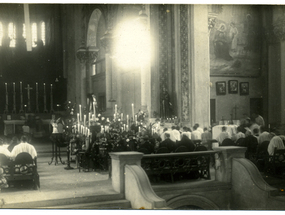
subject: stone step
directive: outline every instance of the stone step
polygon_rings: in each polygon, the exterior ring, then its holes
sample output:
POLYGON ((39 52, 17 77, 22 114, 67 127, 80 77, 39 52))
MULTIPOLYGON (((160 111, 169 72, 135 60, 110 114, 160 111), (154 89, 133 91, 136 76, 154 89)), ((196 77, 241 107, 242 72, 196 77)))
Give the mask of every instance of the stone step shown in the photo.
POLYGON ((107 194, 91 196, 87 196, 72 198, 54 199, 38 201, 22 202, 17 203, 5 204, 1 207, 4 208, 10 208, 14 209, 19 208, 23 209, 30 208, 30 209, 37 208, 74 208, 77 204, 78 208, 80 205, 87 207, 95 206, 98 207, 102 204, 103 205, 111 207, 113 205, 112 204, 108 202, 112 202, 116 203, 114 206, 123 207, 128 207, 127 202, 121 201, 122 205, 119 204, 121 200, 125 200, 124 198, 124 194, 118 194, 107 194))
POLYGON ((104 201, 97 202, 85 203, 74 204, 70 205, 71 204, 57 206, 45 207, 47 209, 131 209, 131 205, 130 201, 123 199, 122 200, 104 201))

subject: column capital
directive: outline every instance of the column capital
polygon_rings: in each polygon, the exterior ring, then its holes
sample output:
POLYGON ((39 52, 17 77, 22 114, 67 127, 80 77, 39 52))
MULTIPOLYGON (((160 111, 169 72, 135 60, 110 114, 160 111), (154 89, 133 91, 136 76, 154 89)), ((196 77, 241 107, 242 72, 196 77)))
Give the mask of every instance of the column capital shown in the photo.
POLYGON ((91 61, 95 61, 97 59, 99 51, 99 48, 92 46, 87 48, 87 52, 88 60, 91 61))
POLYGON ((86 48, 83 46, 82 46, 77 50, 76 55, 77 57, 80 61, 80 63, 85 63, 88 58, 88 53, 86 52, 86 48))

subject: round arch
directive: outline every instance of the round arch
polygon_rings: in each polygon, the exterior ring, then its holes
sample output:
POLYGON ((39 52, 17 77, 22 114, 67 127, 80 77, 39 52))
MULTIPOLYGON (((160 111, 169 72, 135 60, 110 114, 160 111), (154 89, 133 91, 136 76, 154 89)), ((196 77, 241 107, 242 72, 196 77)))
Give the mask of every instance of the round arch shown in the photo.
POLYGON ((211 210, 219 210, 219 208, 215 203, 208 199, 204 197, 196 195, 185 195, 177 197, 176 197, 168 201, 167 202, 167 206, 173 209, 192 209, 211 210))

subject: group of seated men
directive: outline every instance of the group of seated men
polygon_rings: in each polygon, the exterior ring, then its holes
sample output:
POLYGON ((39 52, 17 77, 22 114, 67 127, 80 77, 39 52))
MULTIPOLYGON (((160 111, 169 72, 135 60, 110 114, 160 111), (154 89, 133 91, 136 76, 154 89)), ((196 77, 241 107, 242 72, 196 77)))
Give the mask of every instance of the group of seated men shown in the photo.
POLYGON ((29 140, 27 136, 23 135, 20 140, 20 142, 16 136, 13 137, 9 145, 6 147, 4 143, 3 139, 0 139, 0 153, 5 155, 12 160, 15 160, 16 156, 21 153, 24 152, 25 152, 29 153, 32 157, 33 159, 37 157, 37 153, 33 145, 29 144, 28 141, 29 140))

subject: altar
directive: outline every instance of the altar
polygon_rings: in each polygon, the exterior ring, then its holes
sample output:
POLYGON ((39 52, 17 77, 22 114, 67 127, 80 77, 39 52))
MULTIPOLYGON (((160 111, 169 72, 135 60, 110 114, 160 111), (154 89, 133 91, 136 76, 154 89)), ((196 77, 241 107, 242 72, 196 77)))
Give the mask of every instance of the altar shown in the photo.
POLYGON ((217 125, 213 127, 212 130, 212 139, 217 139, 217 138, 222 131, 222 127, 226 127, 227 129, 228 134, 229 132, 230 137, 231 137, 235 134, 237 133, 237 129, 238 125, 217 125))
MULTIPOLYGON (((25 122, 25 120, 4 120, 4 134, 5 136, 10 134, 14 134, 19 133, 16 131, 21 131, 19 130, 23 128, 18 128, 23 126, 25 122)), ((43 119, 41 120, 43 125, 49 125, 51 119, 43 119)))

